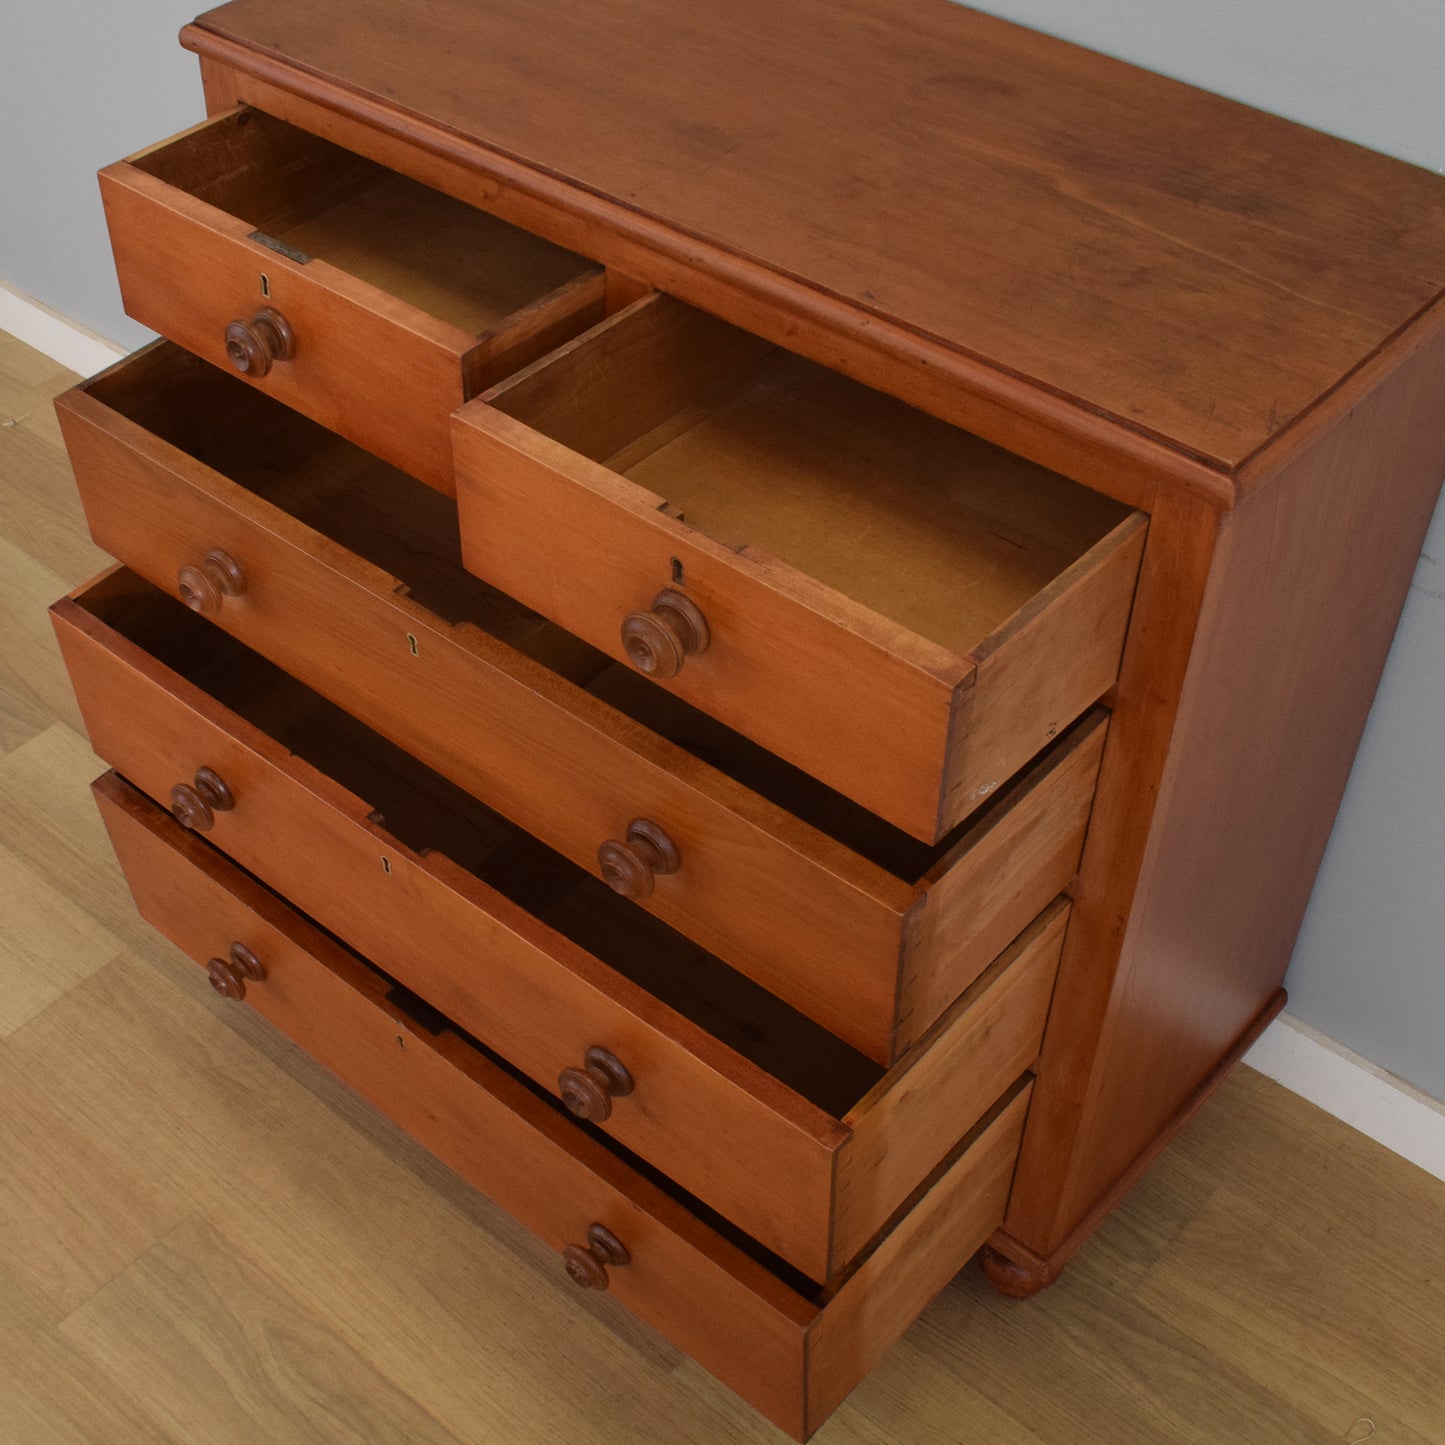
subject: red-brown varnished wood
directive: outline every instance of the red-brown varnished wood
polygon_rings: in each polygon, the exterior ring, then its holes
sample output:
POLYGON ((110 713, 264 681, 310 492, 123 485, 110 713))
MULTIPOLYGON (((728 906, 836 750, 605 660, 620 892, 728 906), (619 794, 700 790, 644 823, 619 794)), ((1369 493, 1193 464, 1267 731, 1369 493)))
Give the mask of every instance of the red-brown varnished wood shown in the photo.
POLYGON ((557 1251, 560 1275, 564 1250, 592 1245, 615 1261, 625 1250, 626 1264, 605 1266, 608 1292, 800 1441, 812 1433, 926 1304, 981 1245, 1001 1216, 1029 1094, 1027 1083, 1011 1090, 909 1201, 908 1211, 852 1271, 821 1292, 784 1279, 651 1183, 454 1032, 440 1016, 419 1014, 389 992, 385 979, 309 924, 111 773, 96 782, 96 796, 142 915, 199 963, 239 939, 265 962, 266 979, 247 990, 244 1006, 254 1008, 557 1251))
MULTIPOLYGON (((619 972, 485 881, 509 874, 511 865, 490 859, 469 869, 446 855, 447 837, 467 842, 463 862, 478 851, 477 837, 438 817, 420 850, 388 832, 375 796, 358 796, 292 748, 325 757, 304 691, 254 667, 246 674, 247 708, 274 722, 275 738, 145 649, 144 640, 173 623, 174 606, 130 573, 117 570, 55 606, 52 616, 93 746, 106 761, 154 799, 174 797, 173 783, 201 770, 224 781, 228 807, 209 813, 206 838, 536 1081, 565 1097, 592 1082, 581 1064, 598 1052, 621 1062, 627 1083, 593 1120, 809 1276, 824 1281, 846 1266, 959 1139, 1037 1057, 1068 909, 1056 902, 885 1076, 765 997, 741 993, 716 961, 674 947, 675 966, 690 968, 701 1004, 688 1015, 654 997, 627 972, 629 944, 624 923, 619 972), (696 1021, 730 1010, 736 1049, 696 1021), (788 1081, 774 1078, 763 1065, 793 1054, 788 1081)), ((193 629, 187 667, 204 678, 247 660, 233 642, 207 629, 193 629)), ((401 767, 382 746, 365 772, 384 787, 386 766, 401 767)), ((521 869, 549 869, 495 829, 521 869)), ((366 739, 335 732, 330 746, 358 754, 366 739)), ((430 805, 436 815, 459 805, 437 794, 430 805)))
POLYGON ((295 68, 287 83, 303 93, 319 80, 362 101, 381 98, 425 124, 478 140, 484 149, 613 201, 620 232, 652 222, 691 239, 694 269, 706 273, 728 256, 758 257, 801 291, 843 299, 858 316, 890 319, 1226 468, 1236 465, 1348 374, 1440 292, 1445 200, 1434 176, 1221 98, 938 0, 771 3, 755 0, 715 13, 652 0, 623 10, 545 11, 519 0, 484 7, 371 0, 345 8, 240 0, 203 18, 187 42, 202 49, 218 39, 295 68))
POLYGON ((251 1006, 559 1252, 585 1236, 590 1223, 600 1221, 628 1245, 632 1263, 612 1275, 610 1293, 790 1432, 801 1434, 804 1385, 803 1339, 817 1312, 813 1303, 705 1226, 449 1029, 415 1019, 389 997, 386 981, 177 824, 111 773, 96 783, 97 798, 142 916, 198 963, 240 938, 266 962, 268 979, 247 991, 245 1006, 251 1006))
POLYGON ((604 315, 604 278, 599 268, 438 196, 264 115, 239 108, 105 169, 99 178, 126 311, 217 365, 237 367, 252 382, 445 492, 454 489, 446 417, 464 398, 604 315), (283 316, 290 339, 286 349, 258 344, 238 363, 258 313, 283 316), (477 279, 489 265, 497 269, 496 295, 522 298, 508 315, 485 303, 488 284, 477 279), (466 259, 466 284, 447 285, 446 268, 466 259), (357 197, 379 193, 384 199, 366 211, 357 197))
MULTIPOLYGON (((1282 979, 1445 471, 1445 439, 1436 417, 1445 379, 1445 330, 1437 330, 1346 417, 1322 433, 1224 519, 1212 559, 1203 551, 1211 530, 1195 519, 1195 559, 1152 574, 1148 561, 1124 672, 1059 990, 1070 1025, 1050 1031, 1008 1231, 1040 1256, 1049 1257, 1161 1133, 1274 996, 1282 979), (1150 692, 1177 676, 1188 636, 1178 619, 1196 612, 1176 599, 1182 584, 1202 585, 1209 568, 1166 760, 1163 709, 1149 728, 1150 692), (1158 791, 1152 827, 1138 801, 1157 786, 1149 777, 1123 780, 1131 755, 1137 768, 1153 757, 1158 791), (1138 859, 1138 902, 1129 902, 1127 859, 1138 859), (1160 605, 1175 608, 1172 624, 1160 617, 1160 605)), ((1150 535, 1167 541, 1171 519, 1160 510, 1150 535)))
POLYGON ((664 290, 762 336, 1075 479, 1132 507, 1146 507, 1161 477, 1220 507, 1232 505, 1235 486, 1221 471, 1074 403, 879 316, 860 329, 856 312, 839 300, 803 288, 751 258, 718 252, 699 270, 696 242, 613 201, 576 190, 464 137, 391 110, 383 103, 311 74, 301 76, 273 58, 189 26, 182 41, 203 50, 203 69, 226 106, 210 105, 212 113, 244 101, 574 250, 593 255, 609 266, 609 312, 638 298, 637 285, 616 285, 613 277, 641 278, 641 287, 664 290))
MULTIPOLYGON (((399 592, 396 579, 126 416, 129 410, 166 429, 202 394, 215 411, 199 449, 219 457, 226 431, 253 468, 258 446, 268 480, 293 468, 302 487, 324 472, 327 441, 287 414, 282 432, 301 430, 302 457, 267 452, 265 402, 243 386, 159 346, 61 398, 60 416, 92 531, 99 543, 157 586, 174 592, 178 566, 219 546, 240 562, 249 580, 244 594, 223 601, 217 623, 580 865, 596 870, 598 847, 642 817, 661 827, 677 846, 682 866, 662 877, 642 905, 879 1062, 887 1063, 937 1017, 912 1014, 906 1039, 896 1033, 900 973, 908 968, 914 919, 939 879, 927 874, 931 853, 916 871, 894 871, 836 839, 474 627, 450 624, 399 592), (247 404, 225 423, 226 387, 247 404)), ((1082 844, 1093 773, 1074 768, 1067 787, 1034 790, 1025 780, 993 800, 1004 811, 1023 801, 1030 832, 1047 842, 1032 854, 1040 865, 999 891, 984 874, 964 931, 927 957, 949 963, 962 953, 973 966, 936 1005, 939 1012, 1070 879, 1082 844), (973 934, 996 929, 1009 924, 982 955, 967 950, 973 934)), ((336 506, 355 507, 374 463, 349 451, 336 506)), ((456 544, 442 534, 432 554, 407 558, 420 588, 456 544)), ((1065 760, 1057 751, 1039 765, 1047 773, 1065 760)))
POLYGON ((1107 690, 1115 679, 1143 542, 1144 521, 1060 477, 784 354, 762 355, 757 339, 656 292, 459 410, 454 431, 463 557, 472 571, 913 835, 933 842, 954 827, 1107 690), (656 621, 659 587, 704 620, 690 647, 682 624, 656 621))

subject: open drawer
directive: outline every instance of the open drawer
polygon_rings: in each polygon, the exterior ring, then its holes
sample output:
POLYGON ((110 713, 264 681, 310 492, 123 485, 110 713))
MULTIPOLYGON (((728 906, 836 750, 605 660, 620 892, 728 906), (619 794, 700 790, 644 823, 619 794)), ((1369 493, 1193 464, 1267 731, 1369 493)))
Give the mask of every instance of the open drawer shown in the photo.
POLYGON ((1146 524, 1116 502, 656 292, 463 407, 454 422, 458 501, 466 565, 485 579, 908 832, 927 841, 943 836, 1104 693, 1116 679, 1146 524))
POLYGON ((846 1275, 821 1288, 810 1284, 618 1157, 458 1032, 324 934, 110 773, 94 785, 98 801, 141 914, 202 966, 234 968, 238 956, 251 968, 242 999, 563 1256, 558 1266, 582 1287, 604 1289, 799 1441, 810 1435, 1001 1222, 1029 1095, 1027 1084, 1011 1092, 924 1184, 891 1231, 846 1275))
POLYGON ((603 316, 605 276, 599 266, 261 112, 241 107, 106 168, 99 176, 123 300, 128 314, 217 365, 235 368, 259 387, 446 492, 453 488, 447 416, 462 400, 603 316))
POLYGON ((898 1058, 1076 874, 1104 741, 1104 719, 1089 717, 987 802, 959 833, 934 846, 907 837, 477 580, 459 562, 455 506, 444 497, 237 380, 167 344, 157 344, 62 397, 57 408, 94 539, 156 586, 187 599, 221 627, 515 823, 881 1063, 898 1058), (663 834, 676 854, 673 871, 650 865, 645 837, 663 834))
POLYGON ((95 751, 148 795, 171 802, 178 817, 447 1016, 810 1277, 827 1279, 849 1264, 938 1163, 1037 1059, 1068 911, 1061 901, 1050 906, 889 1073, 455 788, 271 664, 120 568, 54 607, 55 626, 95 751))

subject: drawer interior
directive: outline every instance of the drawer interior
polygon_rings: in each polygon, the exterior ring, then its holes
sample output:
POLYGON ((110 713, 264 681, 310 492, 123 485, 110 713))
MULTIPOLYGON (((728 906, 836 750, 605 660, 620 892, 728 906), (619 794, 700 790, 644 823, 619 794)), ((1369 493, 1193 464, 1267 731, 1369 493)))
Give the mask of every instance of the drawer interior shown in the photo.
POLYGON ((734 550, 760 549, 888 619, 961 656, 970 652, 1130 515, 1121 504, 826 368, 777 348, 663 294, 645 298, 483 395, 484 402, 664 499, 667 510, 691 528, 734 550))
POLYGON ((551 850, 243 645, 128 572, 122 572, 84 594, 86 610, 372 806, 389 833, 416 852, 440 852, 829 1113, 841 1118, 879 1081, 883 1071, 875 1064, 673 929, 609 890, 601 881, 551 850))
POLYGON ((259 111, 244 109, 217 118, 131 160, 138 169, 253 226, 266 239, 303 256, 320 259, 462 330, 482 335, 541 297, 599 266, 415 181, 259 111))
POLYGON ((473 623, 534 658, 909 885, 920 882, 947 855, 963 831, 985 824, 991 812, 1007 805, 1012 789, 1004 787, 939 843, 922 843, 507 597, 468 572, 462 565, 455 502, 231 376, 170 345, 159 345, 88 385, 99 401, 406 583, 411 597, 449 621, 473 623))

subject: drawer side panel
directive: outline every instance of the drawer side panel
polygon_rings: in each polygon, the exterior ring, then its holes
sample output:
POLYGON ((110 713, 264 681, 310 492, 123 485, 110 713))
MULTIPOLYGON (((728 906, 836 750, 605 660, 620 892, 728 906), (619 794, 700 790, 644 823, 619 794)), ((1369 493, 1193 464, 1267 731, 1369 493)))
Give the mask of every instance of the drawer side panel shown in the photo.
POLYGON ((1068 918, 1068 904, 1058 899, 1003 955, 869 1097, 848 1117, 854 1134, 838 1158, 838 1181, 832 1243, 832 1270, 846 1268, 945 1154, 1038 1058, 1068 918))
POLYGON ((807 1428, 810 1433, 820 1425, 937 1294, 985 1242, 1003 1217, 1032 1087, 1028 1083, 1016 1091, 866 1261, 828 1299, 816 1323, 809 1329, 807 1347, 807 1428))

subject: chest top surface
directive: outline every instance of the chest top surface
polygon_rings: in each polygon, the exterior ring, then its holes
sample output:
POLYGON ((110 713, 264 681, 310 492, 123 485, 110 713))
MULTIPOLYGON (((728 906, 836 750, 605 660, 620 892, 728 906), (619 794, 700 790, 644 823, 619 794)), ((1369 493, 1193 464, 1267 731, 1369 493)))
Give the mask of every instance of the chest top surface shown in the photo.
POLYGON ((676 0, 311 0, 235 0, 198 22, 207 31, 465 138, 696 239, 700 266, 718 252, 755 260, 793 283, 895 323, 1223 470, 1236 468, 1438 300, 1445 285, 1445 181, 1432 173, 942 0, 733 0, 721 7, 676 0))

